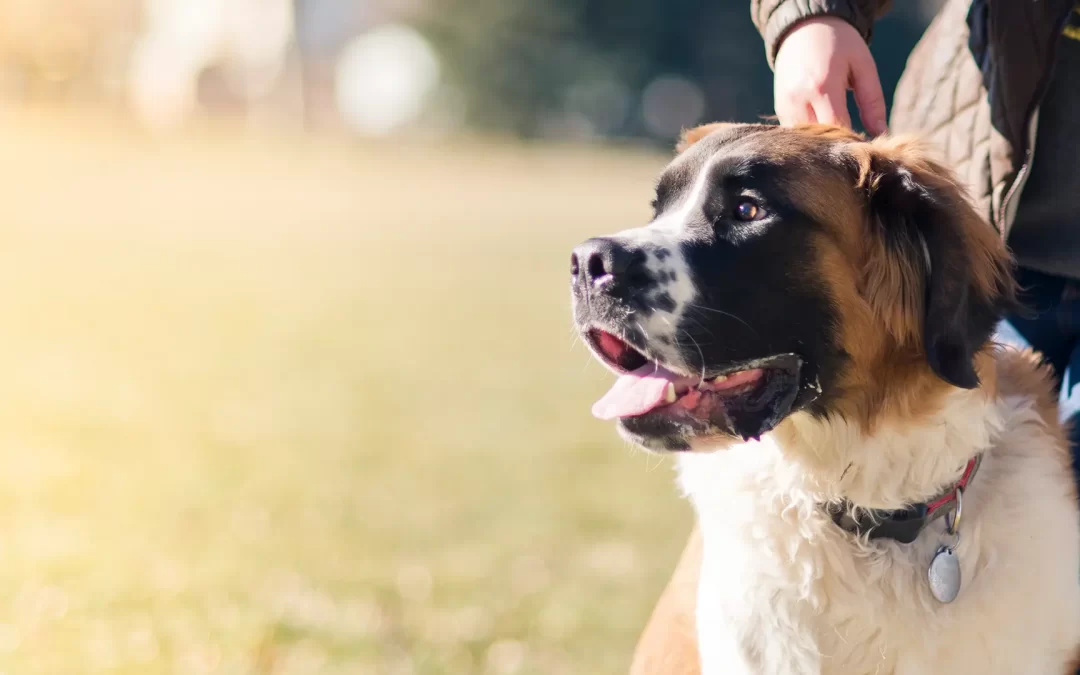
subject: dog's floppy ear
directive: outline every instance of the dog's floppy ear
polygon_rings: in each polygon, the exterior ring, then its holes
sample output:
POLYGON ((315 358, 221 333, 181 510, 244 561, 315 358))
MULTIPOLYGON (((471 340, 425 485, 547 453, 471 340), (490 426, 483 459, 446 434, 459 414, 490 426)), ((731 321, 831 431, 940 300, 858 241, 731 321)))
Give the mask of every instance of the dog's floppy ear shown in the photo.
POLYGON ((920 338, 930 367, 945 381, 960 388, 975 388, 980 382, 974 366, 974 356, 987 343, 1003 313, 1016 305, 1011 263, 1005 246, 989 223, 980 217, 951 173, 910 140, 885 139, 862 145, 860 180, 869 195, 871 247, 865 276, 867 297, 878 315, 892 319, 890 329, 902 344, 908 338, 920 338))

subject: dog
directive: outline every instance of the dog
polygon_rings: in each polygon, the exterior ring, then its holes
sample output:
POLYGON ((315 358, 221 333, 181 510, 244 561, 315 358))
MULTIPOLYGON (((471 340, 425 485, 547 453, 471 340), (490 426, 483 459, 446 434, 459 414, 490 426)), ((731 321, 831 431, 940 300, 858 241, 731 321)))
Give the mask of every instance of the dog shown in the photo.
POLYGON ((1080 512, 1065 434, 1058 420, 1053 375, 1036 355, 994 343, 994 330, 1002 315, 1019 307, 1006 244, 974 210, 954 176, 913 138, 872 139, 836 127, 717 123, 685 132, 675 157, 658 178, 651 224, 582 242, 571 257, 571 296, 576 327, 595 356, 619 378, 592 410, 598 418, 615 421, 621 436, 649 451, 677 454, 678 480, 697 513, 694 534, 638 645, 632 668, 637 675, 832 675, 1072 674, 1080 646, 1080 512))

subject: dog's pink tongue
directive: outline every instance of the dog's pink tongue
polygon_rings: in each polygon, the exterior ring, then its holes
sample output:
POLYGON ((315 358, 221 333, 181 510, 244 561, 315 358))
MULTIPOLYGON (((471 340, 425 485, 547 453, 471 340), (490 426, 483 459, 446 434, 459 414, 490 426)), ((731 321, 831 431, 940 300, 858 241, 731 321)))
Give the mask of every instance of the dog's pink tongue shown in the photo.
POLYGON ((592 408, 592 414, 599 419, 605 420, 642 415, 668 402, 665 395, 669 384, 677 381, 681 377, 654 363, 650 363, 632 372, 620 376, 614 385, 592 408))

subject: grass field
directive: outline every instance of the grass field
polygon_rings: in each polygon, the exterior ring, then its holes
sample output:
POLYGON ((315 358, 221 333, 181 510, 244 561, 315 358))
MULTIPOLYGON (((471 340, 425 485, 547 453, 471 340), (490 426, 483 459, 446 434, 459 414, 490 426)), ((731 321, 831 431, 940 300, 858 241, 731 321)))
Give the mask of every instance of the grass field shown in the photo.
POLYGON ((219 127, 158 141, 98 119, 7 112, 0 116, 0 344, 0 674, 85 673, 602 674, 624 672, 634 641, 689 529, 689 510, 676 496, 669 463, 629 449, 587 411, 610 379, 572 339, 567 286, 569 249, 588 236, 643 222, 654 176, 666 158, 640 153, 468 142, 371 144, 245 136, 219 127))

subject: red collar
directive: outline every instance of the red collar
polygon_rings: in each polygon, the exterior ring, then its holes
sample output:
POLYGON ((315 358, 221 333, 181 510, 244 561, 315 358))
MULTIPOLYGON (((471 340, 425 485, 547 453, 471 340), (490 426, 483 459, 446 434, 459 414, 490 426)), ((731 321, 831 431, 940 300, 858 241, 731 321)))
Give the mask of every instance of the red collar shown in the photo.
POLYGON ((936 512, 945 507, 955 502, 957 498, 957 491, 962 492, 966 490, 968 485, 976 472, 981 461, 981 455, 978 455, 969 461, 963 475, 959 481, 943 495, 937 499, 927 504, 927 516, 928 520, 932 520, 936 512))
POLYGON ((960 480, 943 491, 939 497, 926 504, 913 504, 904 509, 896 510, 853 509, 851 504, 846 502, 829 506, 828 511, 838 526, 847 531, 860 536, 866 534, 871 539, 887 538, 903 543, 913 543, 922 531, 934 520, 953 511, 949 507, 957 501, 957 495, 965 491, 979 468, 982 457, 978 455, 969 461, 960 480))

